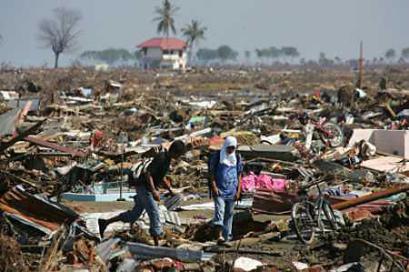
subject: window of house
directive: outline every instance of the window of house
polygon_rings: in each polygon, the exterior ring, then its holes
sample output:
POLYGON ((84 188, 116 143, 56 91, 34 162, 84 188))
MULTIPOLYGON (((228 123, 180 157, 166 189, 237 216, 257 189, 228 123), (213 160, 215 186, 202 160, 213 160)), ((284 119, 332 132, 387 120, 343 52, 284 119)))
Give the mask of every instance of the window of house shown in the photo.
POLYGON ((182 57, 183 55, 183 50, 179 50, 179 57, 182 57))

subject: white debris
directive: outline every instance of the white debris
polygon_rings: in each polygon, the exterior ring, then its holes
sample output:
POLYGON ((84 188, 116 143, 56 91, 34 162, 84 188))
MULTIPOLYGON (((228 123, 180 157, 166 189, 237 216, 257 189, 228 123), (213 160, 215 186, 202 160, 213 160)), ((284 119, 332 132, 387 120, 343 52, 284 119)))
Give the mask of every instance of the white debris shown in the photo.
POLYGON ((245 257, 240 257, 234 261, 233 269, 236 269, 242 271, 251 271, 255 269, 257 269, 257 267, 263 266, 263 263, 257 260, 245 257))
POLYGON ((301 271, 305 269, 308 269, 309 267, 309 265, 305 263, 299 262, 294 262, 292 263, 295 269, 297 269, 297 271, 301 271))

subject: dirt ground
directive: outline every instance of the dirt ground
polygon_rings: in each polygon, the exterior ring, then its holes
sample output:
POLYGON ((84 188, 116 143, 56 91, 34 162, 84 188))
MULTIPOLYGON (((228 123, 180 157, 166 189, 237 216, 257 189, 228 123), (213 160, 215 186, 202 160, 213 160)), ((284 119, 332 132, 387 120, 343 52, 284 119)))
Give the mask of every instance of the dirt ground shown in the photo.
MULTIPOLYGON (((110 212, 114 211, 131 209, 134 204, 132 201, 125 201, 103 202, 93 202, 71 201, 64 200, 62 203, 67 206, 71 208, 79 213, 95 213, 110 212)), ((213 212, 212 210, 198 210, 194 211, 179 211, 178 213, 181 218, 192 218, 199 215, 206 218, 211 219, 213 212)), ((280 221, 284 220, 288 218, 288 216, 282 215, 271 215, 255 214, 253 218, 257 221, 262 222, 269 220, 274 221, 280 221)), ((186 201, 181 204, 186 205, 204 203, 209 202, 209 199, 200 200, 186 201)))
MULTIPOLYGON (((227 261, 236 259, 238 255, 256 259, 267 263, 274 264, 279 267, 288 267, 294 259, 294 246, 302 246, 295 241, 296 240, 286 239, 280 240, 273 239, 250 245, 241 245, 240 248, 244 250, 263 251, 274 253, 276 253, 280 256, 274 256, 259 254, 248 254, 226 253, 220 256, 226 261, 227 261)), ((63 201, 63 204, 75 210, 80 213, 112 212, 113 211, 129 209, 133 207, 133 202, 128 201, 102 202, 89 202, 67 201, 63 201)), ((178 212, 181 219, 187 219, 200 217, 201 218, 205 217, 209 220, 212 218, 213 212, 212 210, 200 210, 196 211, 182 211, 178 212)), ((274 222, 285 222, 289 217, 284 215, 277 216, 269 215, 258 214, 253 215, 254 221, 259 222, 271 221, 274 222)), ((202 200, 185 201, 183 205, 209 202, 209 199, 204 199, 202 200)), ((238 209, 236 213, 241 212, 238 209)))
POLYGON ((134 202, 126 201, 104 202, 91 202, 69 201, 65 201, 65 199, 62 203, 67 206, 71 208, 81 214, 82 213, 91 213, 110 212, 120 210, 124 210, 132 208, 134 202))

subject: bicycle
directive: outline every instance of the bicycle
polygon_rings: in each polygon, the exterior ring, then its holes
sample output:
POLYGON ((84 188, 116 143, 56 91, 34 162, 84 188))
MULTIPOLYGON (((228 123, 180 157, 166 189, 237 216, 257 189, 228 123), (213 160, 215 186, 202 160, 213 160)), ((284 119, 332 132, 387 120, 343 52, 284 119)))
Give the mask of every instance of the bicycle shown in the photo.
POLYGON ((329 202, 325 198, 319 186, 320 183, 325 182, 322 180, 301 188, 299 194, 302 200, 294 204, 292 208, 291 217, 296 234, 299 240, 305 244, 311 244, 314 240, 316 231, 325 232, 325 227, 328 226, 333 230, 338 230, 340 226, 336 219, 334 212, 329 202), (308 188, 317 185, 319 196, 314 202, 308 201, 308 188))
POLYGON ((344 136, 341 128, 336 124, 329 121, 325 118, 320 118, 319 120, 315 120, 306 113, 297 116, 300 123, 304 126, 311 125, 313 128, 313 132, 326 146, 334 148, 342 145, 344 141, 344 136))

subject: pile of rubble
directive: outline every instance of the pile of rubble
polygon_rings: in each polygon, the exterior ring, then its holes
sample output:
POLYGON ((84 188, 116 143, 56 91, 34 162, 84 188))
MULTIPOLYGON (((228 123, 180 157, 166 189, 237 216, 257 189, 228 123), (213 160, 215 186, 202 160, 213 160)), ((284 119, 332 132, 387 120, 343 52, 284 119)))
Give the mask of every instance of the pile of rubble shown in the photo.
POLYGON ((263 72, 245 71, 197 72, 185 75, 141 74, 132 79, 133 72, 119 70, 101 73, 81 69, 61 70, 49 75, 43 70, 18 71, 3 73, 0 78, 1 108, 0 129, 0 238, 1 242, 0 267, 2 271, 30 270, 151 271, 374 271, 405 271, 409 259, 407 199, 409 168, 406 164, 409 154, 409 90, 386 88, 375 90, 353 88, 340 81, 338 90, 317 89, 316 83, 324 84, 319 75, 299 86, 309 91, 272 91, 287 84, 302 74, 279 75, 274 85, 263 72), (167 233, 159 246, 153 246, 147 231, 147 215, 133 225, 114 223, 107 230, 109 237, 101 239, 97 225, 98 219, 118 214, 123 208, 92 211, 88 203, 95 205, 121 200, 130 201, 135 192, 128 184, 127 169, 142 158, 150 157, 167 148, 173 140, 183 140, 189 148, 181 161, 171 167, 169 178, 182 197, 177 203, 169 203, 165 195, 159 210, 167 233), (233 229, 234 240, 218 246, 210 222, 213 204, 208 195, 208 158, 212 152, 219 149, 225 136, 235 136, 240 144, 238 149, 245 163, 242 187, 244 194, 237 206, 233 229), (310 201, 326 200, 332 207, 337 228, 320 227, 314 240, 306 245, 298 230, 293 204, 305 201, 302 191, 310 201), (219 92, 204 90, 205 85, 219 86, 224 83, 242 87, 238 90, 219 92), (264 84, 269 91, 254 86, 264 84), (196 92, 185 88, 200 88, 196 92))

